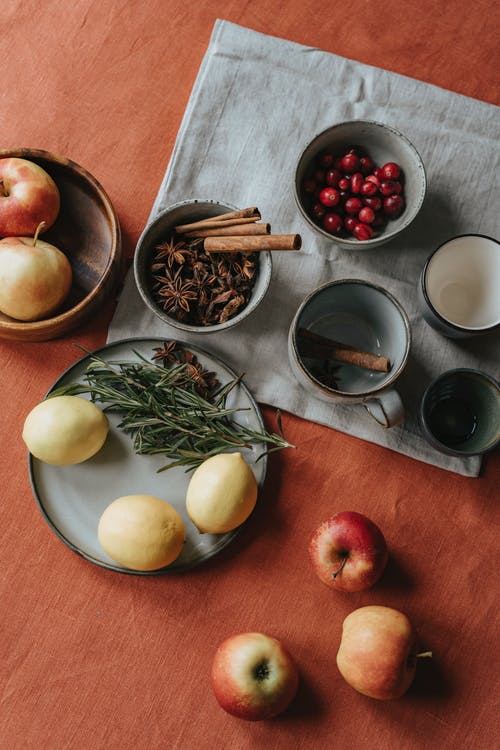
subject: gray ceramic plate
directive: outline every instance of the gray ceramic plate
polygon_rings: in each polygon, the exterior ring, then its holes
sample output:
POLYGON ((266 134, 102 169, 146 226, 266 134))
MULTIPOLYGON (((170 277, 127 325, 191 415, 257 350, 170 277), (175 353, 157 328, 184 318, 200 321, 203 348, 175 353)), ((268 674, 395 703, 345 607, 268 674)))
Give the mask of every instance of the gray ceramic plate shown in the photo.
MULTIPOLYGON (((59 467, 48 465, 29 455, 29 473, 34 495, 43 516, 57 536, 70 548, 95 564, 119 572, 149 575, 167 572, 176 572, 191 568, 218 553, 232 541, 238 530, 219 535, 200 534, 187 516, 185 508, 185 496, 191 473, 186 473, 184 468, 177 467, 158 474, 157 469, 167 463, 164 457, 136 455, 133 450, 131 438, 117 428, 120 418, 110 413, 110 432, 103 449, 90 460, 73 466, 59 467), (182 516, 186 527, 187 541, 179 558, 169 566, 155 571, 131 571, 114 562, 100 547, 97 537, 97 527, 102 512, 112 501, 120 496, 139 493, 158 496, 173 505, 182 516)), ((163 339, 127 339, 110 344, 94 352, 107 361, 135 359, 134 350, 146 358, 151 358, 154 348, 162 344, 163 339)), ((262 432, 264 427, 259 409, 249 390, 242 383, 228 394, 228 406, 246 409, 237 416, 240 422, 262 432)), ((193 352, 204 367, 216 373, 221 385, 234 379, 237 375, 220 359, 191 344, 184 345, 193 352)), ((267 464, 266 454, 256 463, 257 458, 267 450, 264 444, 257 444, 253 450, 242 451, 253 471, 261 489, 264 483, 267 464)), ((64 373, 54 384, 49 392, 62 385, 81 381, 88 362, 88 354, 64 373)))

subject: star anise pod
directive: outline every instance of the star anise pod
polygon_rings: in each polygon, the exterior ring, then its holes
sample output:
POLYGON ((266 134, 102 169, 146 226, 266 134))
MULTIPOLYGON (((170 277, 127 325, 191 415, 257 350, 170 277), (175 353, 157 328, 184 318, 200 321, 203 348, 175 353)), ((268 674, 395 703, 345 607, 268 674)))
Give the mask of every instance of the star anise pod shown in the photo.
POLYGON ((174 238, 169 240, 156 246, 155 263, 156 264, 161 261, 165 262, 168 268, 172 268, 174 262, 181 266, 183 264, 188 260, 193 258, 193 251, 187 247, 184 241, 175 242, 174 238))
POLYGON ((158 293, 162 300, 162 306, 165 312, 171 312, 183 311, 186 313, 190 313, 190 303, 197 299, 197 293, 194 285, 192 281, 185 281, 179 273, 177 273, 172 283, 161 288, 158 293))
POLYGON ((178 361, 178 344, 175 340, 163 341, 163 347, 158 347, 154 348, 155 355, 151 358, 156 361, 161 361, 164 367, 168 362, 174 362, 178 361))

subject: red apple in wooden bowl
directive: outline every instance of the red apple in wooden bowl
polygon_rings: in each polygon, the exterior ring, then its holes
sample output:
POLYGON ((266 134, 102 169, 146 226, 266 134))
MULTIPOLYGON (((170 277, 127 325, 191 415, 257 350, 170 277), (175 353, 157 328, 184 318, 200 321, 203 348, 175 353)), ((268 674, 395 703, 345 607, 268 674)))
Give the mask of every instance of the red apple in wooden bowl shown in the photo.
POLYGON ((383 573, 388 559, 388 553, 386 541, 379 527, 371 520, 362 514, 352 511, 344 511, 328 518, 320 524, 313 534, 309 546, 309 553, 315 571, 320 579, 331 588, 346 592, 363 591, 373 586, 383 573))
POLYGON ((0 158, 0 237, 34 235, 38 227, 43 223, 43 231, 47 231, 54 223, 58 215, 60 207, 60 195, 57 185, 45 169, 33 161, 16 157, 0 158))
MULTIPOLYGON (((60 208, 54 223, 43 235, 43 241, 52 245, 65 255, 72 268, 72 282, 69 291, 57 309, 50 311, 40 319, 28 321, 19 320, 4 312, 0 313, 0 338, 25 341, 41 341, 56 338, 73 329, 93 316, 112 293, 119 278, 121 262, 121 243, 119 222, 110 199, 98 181, 82 167, 69 159, 41 150, 20 148, 0 150, 0 160, 24 159, 38 165, 48 174, 56 186, 60 196, 60 208)), ((2 223, 0 209, 0 228, 2 223)))

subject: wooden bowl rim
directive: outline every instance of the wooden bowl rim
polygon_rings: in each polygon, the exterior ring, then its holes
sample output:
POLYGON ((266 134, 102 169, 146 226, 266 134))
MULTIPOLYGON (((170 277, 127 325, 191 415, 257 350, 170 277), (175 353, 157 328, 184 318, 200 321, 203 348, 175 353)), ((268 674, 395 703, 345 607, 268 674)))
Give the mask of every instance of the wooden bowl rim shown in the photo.
POLYGON ((0 159, 7 158, 42 159, 66 167, 75 172, 85 181, 89 183, 102 201, 109 219, 112 239, 108 261, 99 281, 92 291, 76 305, 56 316, 28 322, 18 321, 0 321, 0 329, 15 331, 31 332, 35 333, 71 320, 89 305, 100 292, 105 285, 119 252, 121 243, 121 233, 120 226, 116 212, 108 195, 97 179, 89 172, 71 159, 56 154, 42 149, 14 148, 12 149, 0 149, 0 159))

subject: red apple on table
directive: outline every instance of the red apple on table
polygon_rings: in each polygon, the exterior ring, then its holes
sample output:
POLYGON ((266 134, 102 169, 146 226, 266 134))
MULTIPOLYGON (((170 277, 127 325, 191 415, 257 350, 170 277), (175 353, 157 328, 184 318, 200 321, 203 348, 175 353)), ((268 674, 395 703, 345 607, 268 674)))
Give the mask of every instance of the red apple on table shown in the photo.
POLYGON ((46 171, 36 163, 20 158, 12 157, 0 159, 0 236, 16 236, 33 235, 41 222, 45 222, 43 231, 47 230, 55 221, 58 215, 60 207, 60 196, 58 188, 54 181, 46 171))
POLYGON ((38 240, 38 229, 34 237, 6 237, 0 241, 0 312, 20 321, 34 321, 45 317, 57 309, 68 295, 72 281, 72 271, 70 263, 64 254, 52 244, 38 240))
POLYGON ((286 709, 296 694, 298 683, 298 673, 292 658, 278 640, 258 632, 236 634, 224 641, 219 647, 215 655, 212 668, 212 684, 215 695, 221 707, 229 713, 239 718, 254 721, 272 718, 286 709))
POLYGON ((357 691, 369 697, 381 700, 389 700, 399 698, 406 692, 414 678, 416 670, 417 658, 425 656, 432 656, 430 652, 417 653, 417 634, 407 617, 397 610, 382 606, 366 606, 353 611, 344 620, 340 647, 337 656, 337 666, 344 679, 357 691))
POLYGON ((381 576, 387 563, 388 553, 386 541, 379 527, 367 517, 354 511, 344 511, 328 518, 316 529, 310 541, 309 548, 310 557, 318 577, 331 588, 347 592, 361 591, 370 588, 381 576))

